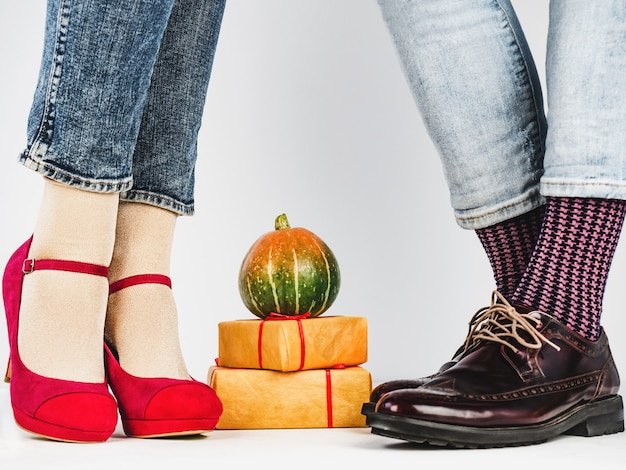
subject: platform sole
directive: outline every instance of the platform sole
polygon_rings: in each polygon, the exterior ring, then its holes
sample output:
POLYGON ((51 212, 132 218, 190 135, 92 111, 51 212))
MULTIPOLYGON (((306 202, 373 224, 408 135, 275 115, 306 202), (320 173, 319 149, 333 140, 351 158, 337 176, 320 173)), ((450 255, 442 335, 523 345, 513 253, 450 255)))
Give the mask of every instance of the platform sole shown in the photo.
POLYGON ((175 437, 197 435, 208 433, 214 430, 218 422, 218 418, 212 419, 174 419, 152 420, 141 420, 123 419, 122 424, 126 435, 130 437, 141 438, 152 438, 175 437))
POLYGON ((114 432, 115 425, 108 429, 98 430, 77 429, 51 423, 34 418, 14 407, 13 408, 14 418, 17 425, 23 430, 34 435, 57 441, 75 443, 98 443, 106 441, 114 432))

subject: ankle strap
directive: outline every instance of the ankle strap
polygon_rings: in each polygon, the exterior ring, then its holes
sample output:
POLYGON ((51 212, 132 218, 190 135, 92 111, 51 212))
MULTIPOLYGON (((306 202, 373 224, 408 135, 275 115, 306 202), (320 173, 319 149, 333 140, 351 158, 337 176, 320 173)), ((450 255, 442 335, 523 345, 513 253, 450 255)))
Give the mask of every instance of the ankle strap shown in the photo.
POLYGON ((171 279, 167 276, 159 274, 140 274, 121 279, 110 284, 109 291, 109 295, 127 287, 142 284, 160 284, 165 285, 171 288, 171 279))
POLYGON ((23 263, 22 271, 25 275, 35 271, 48 270, 68 271, 70 272, 95 275, 103 277, 108 277, 108 267, 106 266, 76 261, 56 260, 45 260, 25 259, 23 263))

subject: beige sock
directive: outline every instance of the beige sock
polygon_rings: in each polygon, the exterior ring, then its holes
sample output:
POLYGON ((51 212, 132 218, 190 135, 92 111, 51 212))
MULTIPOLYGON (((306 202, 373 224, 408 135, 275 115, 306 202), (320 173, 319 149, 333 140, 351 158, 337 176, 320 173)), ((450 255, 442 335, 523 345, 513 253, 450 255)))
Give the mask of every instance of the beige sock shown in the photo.
MULTIPOLYGON (((190 379, 179 344, 177 311, 172 291, 169 287, 158 284, 142 284, 128 287, 110 295, 106 320, 105 334, 107 341, 117 350, 121 367, 128 373, 141 377, 166 377, 180 379, 190 379)), ((156 207, 139 203, 122 203, 119 207, 115 247, 109 274, 111 282, 137 274, 161 274, 169 276, 172 244, 176 221, 178 217, 175 213, 156 207)))
MULTIPOLYGON (((22 361, 32 371, 44 376, 84 382, 102 382, 104 378, 103 347, 103 336, 108 287, 107 278, 93 275, 50 270, 41 270, 28 274, 24 278, 19 327, 18 347, 22 361)), ((108 266, 112 255, 117 210, 119 198, 117 194, 104 194, 85 191, 58 184, 45 178, 43 197, 35 227, 29 257, 37 259, 71 260, 108 266)))

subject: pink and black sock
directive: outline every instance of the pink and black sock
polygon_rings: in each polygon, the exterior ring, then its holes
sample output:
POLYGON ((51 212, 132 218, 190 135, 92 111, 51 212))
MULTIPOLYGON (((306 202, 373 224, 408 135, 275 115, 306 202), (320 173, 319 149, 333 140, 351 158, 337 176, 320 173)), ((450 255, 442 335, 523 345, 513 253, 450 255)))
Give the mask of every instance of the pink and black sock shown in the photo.
POLYGON ((497 290, 508 299, 515 291, 528 265, 537 242, 543 219, 544 207, 541 206, 525 214, 492 226, 476 230, 477 235, 485 250, 492 268, 497 290))
POLYGON ((626 201, 611 199, 573 198, 548 198, 544 220, 538 242, 526 271, 514 294, 509 300, 548 313, 561 321, 569 328, 587 339, 594 340, 599 336, 602 304, 606 282, 626 213, 626 201))

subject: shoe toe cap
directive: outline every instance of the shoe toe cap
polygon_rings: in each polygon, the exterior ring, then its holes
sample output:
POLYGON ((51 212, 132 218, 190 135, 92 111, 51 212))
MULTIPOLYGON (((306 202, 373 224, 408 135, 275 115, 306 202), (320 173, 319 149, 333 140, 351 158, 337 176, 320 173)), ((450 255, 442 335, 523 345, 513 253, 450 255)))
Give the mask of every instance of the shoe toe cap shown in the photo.
POLYGON ((416 388, 423 385, 429 381, 430 377, 423 377, 425 378, 413 379, 409 379, 395 380, 383 383, 374 388, 370 396, 370 401, 375 403, 384 395, 392 391, 404 389, 411 389, 416 388))
POLYGON ((188 382, 190 383, 178 384, 164 388, 155 394, 146 408, 145 415, 145 419, 216 419, 220 417, 223 409, 222 404, 214 390, 207 385, 197 382, 188 382))
POLYGON ((113 432, 117 424, 117 405, 112 396, 93 393, 69 393, 51 398, 40 405, 35 414, 36 419, 58 426, 85 432, 113 432))

